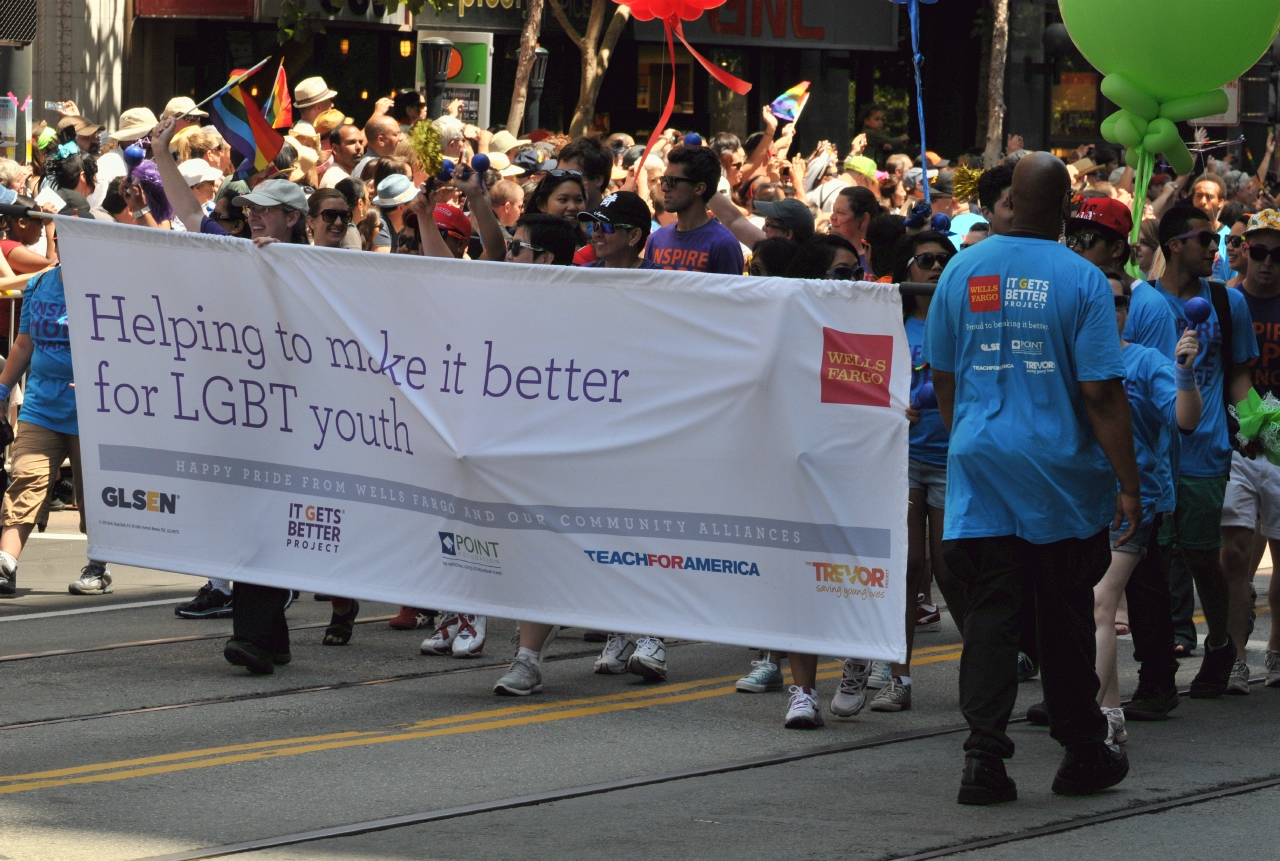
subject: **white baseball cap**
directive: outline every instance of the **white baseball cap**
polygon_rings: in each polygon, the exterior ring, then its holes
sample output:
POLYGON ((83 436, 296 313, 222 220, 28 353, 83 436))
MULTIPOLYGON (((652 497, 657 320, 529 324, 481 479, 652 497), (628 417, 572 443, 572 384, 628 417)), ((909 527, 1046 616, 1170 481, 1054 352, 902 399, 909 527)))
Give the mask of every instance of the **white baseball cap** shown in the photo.
POLYGON ((223 177, 223 172, 211 165, 203 159, 196 158, 183 161, 177 166, 188 186, 194 186, 203 182, 214 181, 220 181, 223 177))

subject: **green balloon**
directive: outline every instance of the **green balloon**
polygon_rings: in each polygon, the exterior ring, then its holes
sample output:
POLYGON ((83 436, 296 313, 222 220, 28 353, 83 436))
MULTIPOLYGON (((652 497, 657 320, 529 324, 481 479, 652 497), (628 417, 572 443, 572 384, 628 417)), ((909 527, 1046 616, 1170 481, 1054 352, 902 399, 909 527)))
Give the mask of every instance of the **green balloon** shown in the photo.
POLYGON ((1059 7, 1069 34, 1086 59, 1104 74, 1119 73, 1141 91, 1162 103, 1215 89, 1242 75, 1264 54, 1280 30, 1280 0, 1128 0, 1059 0, 1059 7))

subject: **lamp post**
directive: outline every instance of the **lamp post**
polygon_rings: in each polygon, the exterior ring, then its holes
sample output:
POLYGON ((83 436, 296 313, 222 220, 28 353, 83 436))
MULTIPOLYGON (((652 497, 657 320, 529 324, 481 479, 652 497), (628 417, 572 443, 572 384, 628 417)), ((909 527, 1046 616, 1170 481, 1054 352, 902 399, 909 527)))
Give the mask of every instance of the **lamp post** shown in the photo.
POLYGON ((527 98, 523 129, 521 133, 525 134, 538 128, 540 124, 540 100, 544 87, 549 57, 549 51, 539 46, 535 51, 535 59, 531 70, 527 93, 527 98))
POLYGON ((430 96, 430 114, 432 118, 438 118, 444 114, 444 89, 447 84, 450 61, 453 49, 453 43, 447 39, 436 37, 422 39, 421 44, 424 55, 424 74, 430 96))

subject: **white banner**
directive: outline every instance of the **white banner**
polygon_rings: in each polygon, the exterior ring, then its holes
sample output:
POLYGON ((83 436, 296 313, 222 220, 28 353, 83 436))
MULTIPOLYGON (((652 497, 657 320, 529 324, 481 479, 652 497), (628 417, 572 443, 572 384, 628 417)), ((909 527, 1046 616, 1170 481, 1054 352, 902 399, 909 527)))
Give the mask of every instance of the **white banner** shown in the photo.
POLYGON ((909 359, 897 290, 893 286, 439 260, 282 245, 259 249, 244 241, 59 218, 85 476, 90 556, 94 559, 401 604, 576 626, 833 655, 895 660, 904 654, 909 359))

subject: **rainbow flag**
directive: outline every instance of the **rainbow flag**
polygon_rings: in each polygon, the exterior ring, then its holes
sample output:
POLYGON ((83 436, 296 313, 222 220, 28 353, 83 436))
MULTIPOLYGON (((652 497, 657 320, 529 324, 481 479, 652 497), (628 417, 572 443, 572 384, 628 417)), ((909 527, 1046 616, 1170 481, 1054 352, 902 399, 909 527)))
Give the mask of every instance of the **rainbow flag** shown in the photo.
POLYGON ((780 121, 793 123, 797 121, 809 97, 810 81, 804 81, 789 89, 770 104, 770 110, 780 121))
POLYGON ((236 177, 241 178, 265 170, 277 156, 284 142, 282 136, 270 126, 242 84, 236 84, 211 100, 210 120, 230 146, 247 159, 236 172, 236 177))
POLYGON ((273 87, 263 107, 263 115, 273 129, 288 129, 293 125, 292 104, 287 82, 283 59, 282 58, 273 87))

